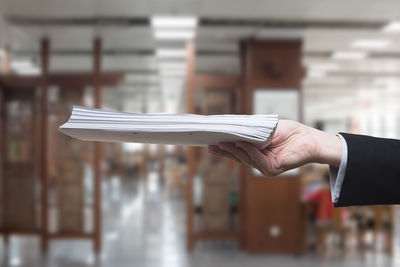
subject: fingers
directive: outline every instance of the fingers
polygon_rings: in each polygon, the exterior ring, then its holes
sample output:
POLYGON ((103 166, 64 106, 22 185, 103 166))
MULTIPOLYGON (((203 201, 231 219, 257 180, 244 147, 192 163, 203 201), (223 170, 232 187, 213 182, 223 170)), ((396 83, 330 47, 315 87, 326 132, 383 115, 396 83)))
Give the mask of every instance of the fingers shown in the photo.
POLYGON ((270 169, 269 162, 265 155, 258 148, 251 144, 246 142, 237 142, 236 145, 238 147, 245 151, 253 163, 253 166, 257 168, 259 170, 264 174, 268 174, 270 169))
POLYGON ((234 160, 240 163, 244 163, 256 168, 264 175, 269 176, 274 175, 274 172, 266 155, 253 145, 249 143, 245 142, 237 142, 236 144, 230 143, 220 143, 218 146, 214 145, 208 147, 209 152, 214 155, 220 156, 224 156, 234 160))
POLYGON ((239 159, 235 156, 230 153, 219 148, 219 147, 215 145, 212 145, 208 146, 208 152, 213 155, 218 156, 226 157, 231 159, 239 163, 241 163, 240 159, 239 159))
POLYGON ((254 165, 248 154, 240 148, 231 143, 220 143, 218 147, 222 150, 227 152, 231 154, 237 158, 243 163, 244 163, 248 164, 252 166, 254 165))

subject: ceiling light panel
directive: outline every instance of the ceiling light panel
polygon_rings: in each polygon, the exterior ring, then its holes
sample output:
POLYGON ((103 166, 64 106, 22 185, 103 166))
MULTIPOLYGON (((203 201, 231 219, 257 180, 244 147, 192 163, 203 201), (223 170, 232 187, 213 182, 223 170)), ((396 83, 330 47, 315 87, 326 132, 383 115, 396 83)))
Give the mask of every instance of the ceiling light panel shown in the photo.
POLYGON ((22 69, 16 70, 17 73, 21 75, 40 75, 41 73, 41 71, 37 68, 32 68, 30 69, 22 69))
POLYGON ((32 62, 28 60, 14 60, 16 61, 11 61, 11 68, 19 69, 24 68, 29 68, 34 66, 32 62))
POLYGON ((182 61, 183 62, 159 62, 159 64, 158 64, 160 69, 186 69, 186 63, 182 61))
POLYGON ((382 29, 382 31, 387 32, 400 32, 400 21, 392 21, 385 25, 382 29))
POLYGON ((152 27, 157 28, 195 28, 198 24, 198 19, 195 17, 186 17, 166 16, 155 16, 151 18, 151 23, 152 27))
POLYGON ((337 51, 333 53, 332 58, 335 59, 339 59, 354 60, 358 60, 366 58, 369 55, 365 52, 361 51, 337 51))
POLYGON ((339 70, 340 69, 340 65, 336 63, 332 63, 328 62, 326 63, 316 63, 310 64, 309 63, 308 68, 318 70, 326 71, 330 71, 339 70))
POLYGON ((379 39, 360 39, 362 40, 357 40, 353 42, 351 46, 354 48, 373 49, 382 49, 387 47, 388 45, 389 47, 390 42, 389 40, 379 39))
POLYGON ((13 60, 15 61, 11 61, 11 69, 17 73, 17 74, 26 75, 39 75, 41 72, 38 66, 35 65, 32 61, 28 60, 13 60))
POLYGON ((156 50, 156 56, 162 58, 182 58, 186 57, 186 50, 184 49, 160 49, 156 50))
POLYGON ((185 71, 184 69, 160 69, 160 75, 163 76, 184 76, 186 72, 185 71))
POLYGON ((193 39, 195 36, 195 32, 192 30, 156 30, 154 33, 154 35, 155 39, 164 40, 186 40, 193 39))
POLYGON ((307 77, 310 78, 324 78, 326 75, 326 71, 322 70, 314 69, 309 69, 307 72, 307 77))

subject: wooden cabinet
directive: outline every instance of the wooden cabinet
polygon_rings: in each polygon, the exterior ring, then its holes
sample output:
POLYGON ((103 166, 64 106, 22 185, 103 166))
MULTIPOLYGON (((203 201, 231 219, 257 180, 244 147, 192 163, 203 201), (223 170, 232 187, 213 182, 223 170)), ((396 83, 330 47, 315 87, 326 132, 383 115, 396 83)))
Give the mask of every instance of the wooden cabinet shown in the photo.
MULTIPOLYGON (((243 249, 252 252, 299 253, 302 249, 303 241, 300 198, 301 190, 300 177, 296 174, 285 177, 273 178, 260 177, 249 167, 241 166, 240 223, 240 244, 243 249)), ((254 110, 254 94, 256 90, 269 90, 286 92, 291 91, 298 91, 298 101, 300 101, 302 73, 301 60, 301 40, 249 40, 240 43, 241 61, 241 75, 242 87, 240 91, 240 112, 246 114, 252 114, 254 110)), ((294 113, 299 114, 298 118, 301 118, 300 102, 296 106, 279 99, 281 107, 298 109, 294 113)))
POLYGON ((1 162, 2 168, 2 174, 0 179, 2 192, 1 193, 1 212, 2 216, 1 227, 5 233, 12 231, 35 231, 39 229, 38 212, 38 206, 40 198, 38 189, 39 185, 39 180, 37 176, 36 159, 36 152, 38 148, 36 141, 37 137, 36 132, 38 126, 36 112, 35 90, 18 91, 13 89, 7 89, 3 88, 4 96, 1 112, 2 128, 1 162))

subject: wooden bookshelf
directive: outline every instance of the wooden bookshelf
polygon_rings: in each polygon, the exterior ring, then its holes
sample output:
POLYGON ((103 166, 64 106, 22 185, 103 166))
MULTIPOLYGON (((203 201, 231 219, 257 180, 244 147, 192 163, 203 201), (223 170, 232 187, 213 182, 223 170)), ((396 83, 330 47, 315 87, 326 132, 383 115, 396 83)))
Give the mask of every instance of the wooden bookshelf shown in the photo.
POLYGON ((39 200, 36 189, 39 182, 37 172, 37 167, 35 160, 35 154, 39 146, 35 143, 37 135, 38 120, 36 114, 36 104, 35 89, 17 92, 2 87, 1 120, 1 156, 1 218, 1 224, 0 231, 4 236, 7 243, 9 235, 14 233, 37 234, 39 229, 38 220, 38 212, 39 200))
MULTIPOLYGON (((93 59, 93 73, 72 74, 68 73, 49 74, 50 41, 44 38, 41 42, 41 52, 42 74, 35 76, 27 76, 4 74, 0 76, 0 86, 2 94, 6 92, 10 92, 14 95, 20 97, 30 93, 36 96, 36 91, 40 89, 40 98, 36 101, 39 105, 34 114, 39 114, 37 121, 38 130, 33 132, 37 132, 38 138, 33 141, 33 144, 38 147, 36 154, 31 158, 37 158, 38 160, 33 162, 33 166, 39 166, 38 175, 41 189, 40 204, 41 216, 41 225, 34 229, 20 229, 11 225, 7 228, 1 227, 0 232, 4 234, 6 241, 9 235, 18 234, 31 234, 40 235, 42 251, 48 251, 50 239, 89 239, 93 241, 95 253, 101 251, 101 222, 102 218, 101 213, 101 172, 100 168, 101 158, 101 147, 99 143, 94 145, 93 165, 94 173, 94 184, 93 209, 94 219, 93 232, 87 233, 80 231, 64 231, 57 233, 50 233, 48 224, 49 216, 48 210, 51 205, 49 202, 49 187, 50 189, 49 171, 51 172, 48 147, 52 141, 48 135, 49 127, 53 127, 49 123, 49 111, 48 88, 53 87, 57 87, 61 90, 71 90, 80 89, 92 85, 95 103, 95 107, 101 107, 101 86, 107 86, 111 87, 117 85, 123 78, 123 74, 109 74, 101 73, 101 39, 94 39, 93 59)), ((3 120, 4 114, 4 99, 2 96, 0 104, 2 120, 0 125, 2 131, 8 125, 7 120, 3 120)), ((3 150, 7 144, 4 134, 1 134, 1 144, 0 148, 3 150)), ((9 168, 4 165, 4 158, 1 163, 5 168, 0 169, 2 171, 9 168)), ((2 186, 4 183, 4 174, 1 177, 2 186)), ((5 201, 1 201, 2 209, 5 201)), ((3 200, 5 194, 0 194, 3 200)))
MULTIPOLYGON (((235 113, 236 93, 238 82, 238 77, 233 75, 212 74, 204 73, 196 73, 195 66, 196 62, 195 47, 193 43, 189 43, 187 48, 188 52, 187 71, 187 87, 186 112, 207 115, 226 113, 235 113), (200 98, 200 104, 195 101, 200 98)), ((193 250, 196 242, 202 240, 214 240, 238 239, 239 235, 238 229, 232 229, 229 227, 223 227, 219 230, 214 230, 200 229, 196 228, 197 222, 195 212, 200 209, 203 213, 203 207, 196 207, 193 202, 194 186, 194 177, 196 172, 200 169, 199 163, 208 158, 203 156, 206 154, 204 148, 194 147, 187 147, 187 162, 186 199, 186 213, 187 217, 186 226, 186 246, 189 251, 193 250)), ((230 212, 230 208, 226 202, 226 212, 230 212)), ((204 218, 199 223, 204 225, 204 218)), ((220 184, 223 186, 228 186, 225 184, 220 184)))

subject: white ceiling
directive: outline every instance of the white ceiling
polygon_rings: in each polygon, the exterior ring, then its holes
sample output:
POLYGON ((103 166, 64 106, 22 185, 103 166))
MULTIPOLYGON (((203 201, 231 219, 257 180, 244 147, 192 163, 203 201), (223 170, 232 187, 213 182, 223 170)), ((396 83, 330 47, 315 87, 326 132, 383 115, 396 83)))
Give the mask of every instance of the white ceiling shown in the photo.
POLYGON ((302 0, 298 1, 288 0, 251 0, 243 1, 221 0, 134 0, 67 0, 2 0, 0 6, 3 14, 18 16, 43 17, 76 17, 99 16, 147 16, 157 14, 178 14, 225 18, 267 18, 290 19, 351 20, 372 21, 377 21, 395 19, 400 15, 398 0, 302 0))
MULTIPOLYGON (((400 58, 369 59, 358 61, 335 61, 326 56, 318 56, 318 54, 328 55, 334 51, 350 49, 353 41, 360 39, 383 39, 391 41, 390 46, 379 52, 400 54, 400 34, 390 34, 381 32, 378 28, 361 28, 315 27, 288 29, 253 26, 228 27, 220 26, 200 26, 197 30, 196 45, 199 50, 221 51, 226 53, 221 55, 203 55, 198 57, 196 67, 199 72, 238 73, 237 43, 241 39, 253 37, 296 36, 304 39, 304 62, 306 66, 319 63, 333 63, 338 65, 340 69, 327 72, 329 76, 309 78, 304 81, 304 90, 306 117, 312 119, 324 116, 332 116, 332 109, 323 103, 339 103, 349 108, 354 107, 348 97, 352 97, 369 88, 395 88, 396 81, 389 83, 382 80, 382 76, 392 80, 400 70, 400 58)), ((203 18, 223 19, 270 20, 305 22, 356 22, 381 24, 400 18, 400 0, 243 0, 104 0, 0 0, 0 16, 4 18, 42 18, 148 17, 154 15, 193 15, 203 18)), ((9 36, 11 48, 14 52, 22 51, 39 52, 39 39, 45 36, 50 38, 52 51, 88 51, 92 49, 94 36, 102 36, 104 50, 153 50, 162 47, 186 47, 184 42, 158 42, 154 40, 151 27, 143 25, 137 26, 38 26, 9 24, 9 36)), ((123 106, 142 110, 143 90, 135 87, 144 87, 147 82, 152 89, 159 81, 156 74, 130 74, 130 80, 139 85, 123 84, 119 91, 105 90, 105 97, 110 103, 122 99, 126 102, 123 106)), ((143 55, 108 55, 103 57, 103 71, 138 70, 157 70, 158 60, 152 53, 143 55)), ((92 70, 92 59, 89 55, 55 55, 51 57, 50 68, 51 72, 74 72, 78 71, 87 72, 92 70)), ((160 107, 160 93, 154 95, 151 106, 160 107)), ((182 99, 181 90, 176 89, 176 99, 182 99)), ((0 35, 0 44, 4 44, 4 35, 0 35)))

